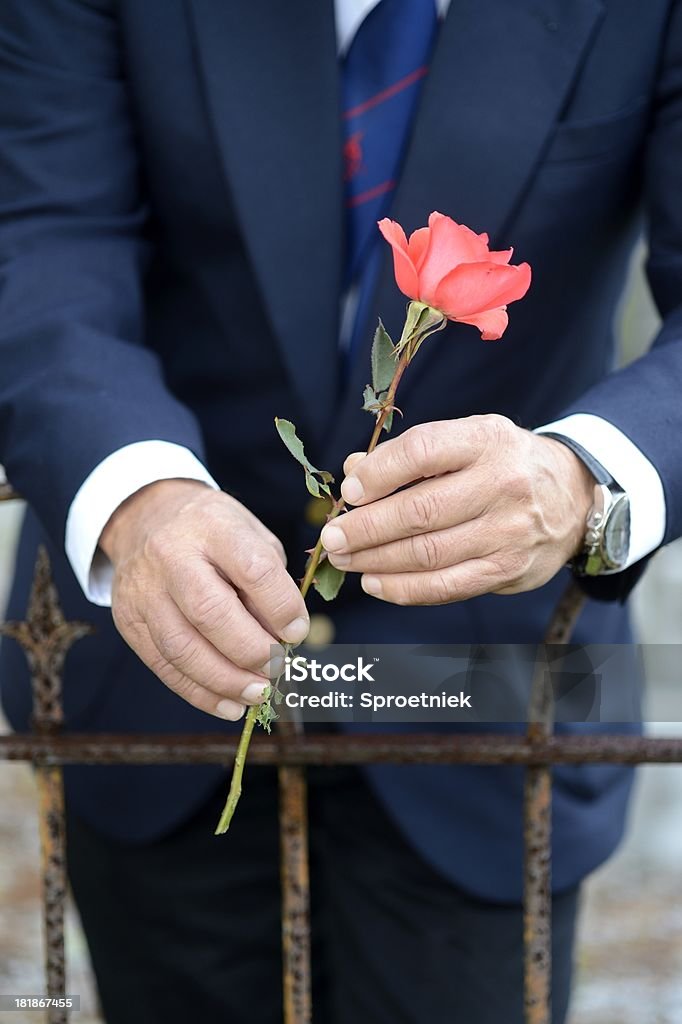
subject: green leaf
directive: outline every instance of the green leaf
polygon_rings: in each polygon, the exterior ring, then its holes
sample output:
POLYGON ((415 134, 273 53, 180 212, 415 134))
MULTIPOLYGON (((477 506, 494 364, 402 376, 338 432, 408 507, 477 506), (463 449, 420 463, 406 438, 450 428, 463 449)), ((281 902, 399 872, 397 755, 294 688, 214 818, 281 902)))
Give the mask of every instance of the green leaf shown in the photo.
POLYGON ((296 460, 305 468, 311 472, 315 471, 314 467, 309 462, 305 455, 303 444, 296 434, 296 429, 293 423, 287 420, 275 417, 275 424, 278 434, 289 451, 296 460))
MULTIPOLYGON (((305 476, 306 486, 310 494, 319 499, 323 495, 331 496, 331 489, 327 483, 322 482, 306 470, 305 476)), ((329 476, 329 474, 324 475, 329 476)))
POLYGON ((383 424, 383 430, 389 433, 391 432, 394 414, 393 409, 387 416, 383 424))
MULTIPOLYGON (((263 704, 260 705, 256 716, 256 722, 264 728, 266 732, 270 733, 272 722, 276 720, 279 716, 275 712, 272 706, 273 689, 272 685, 267 685, 264 689, 266 694, 266 698, 263 704)), ((274 694, 276 700, 277 692, 275 689, 274 694)))
POLYGON ((318 498, 320 497, 320 485, 316 477, 306 469, 305 474, 305 479, 306 487, 310 494, 318 498))
POLYGON ((327 558, 317 568, 314 581, 314 587, 324 600, 329 601, 333 600, 339 592, 344 581, 346 574, 332 565, 327 558))
POLYGON ((396 364, 394 344, 380 319, 375 334, 371 353, 372 383, 375 394, 379 394, 389 388, 395 372, 396 364))
POLYGON ((306 486, 309 492, 315 497, 320 497, 321 493, 331 496, 330 483, 334 482, 334 477, 330 472, 318 469, 312 465, 305 455, 303 444, 297 435, 295 425, 288 420, 275 417, 275 424, 278 434, 290 453, 304 469, 306 486))
POLYGON ((273 708, 270 702, 268 701, 260 705, 258 714, 256 720, 268 734, 271 732, 272 723, 278 719, 279 717, 273 708))
POLYGON ((373 413, 376 413, 380 411, 381 405, 380 401, 371 385, 367 385, 364 390, 363 395, 363 410, 373 413))

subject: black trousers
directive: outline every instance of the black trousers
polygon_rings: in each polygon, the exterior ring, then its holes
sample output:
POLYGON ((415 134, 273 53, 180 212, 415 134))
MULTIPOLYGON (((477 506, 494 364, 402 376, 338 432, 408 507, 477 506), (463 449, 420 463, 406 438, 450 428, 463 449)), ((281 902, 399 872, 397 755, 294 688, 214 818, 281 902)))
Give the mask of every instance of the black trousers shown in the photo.
MULTIPOLYGON (((185 1024, 191 1020, 224 1024, 277 1024, 282 1021, 277 792, 274 770, 251 767, 246 774, 245 791, 230 833, 220 838, 212 835, 225 794, 224 787, 190 820, 165 839, 140 847, 125 847, 104 839, 71 813, 67 818, 69 875, 90 948, 106 1024, 185 1024)), ((520 906, 485 903, 463 893, 423 862, 390 821, 358 770, 351 769, 314 769, 309 772, 315 1024, 522 1024, 522 914, 520 906)), ((568 1005, 578 892, 573 890, 554 898, 554 1024, 564 1023, 568 1005)))

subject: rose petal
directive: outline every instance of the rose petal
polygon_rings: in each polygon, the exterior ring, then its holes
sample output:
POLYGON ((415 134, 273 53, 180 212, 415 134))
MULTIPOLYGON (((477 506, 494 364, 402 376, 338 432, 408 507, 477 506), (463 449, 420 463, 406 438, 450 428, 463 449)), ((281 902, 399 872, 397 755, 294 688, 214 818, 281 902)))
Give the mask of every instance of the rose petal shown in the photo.
POLYGON ((397 285, 404 294, 411 299, 419 299, 419 284, 417 272, 408 253, 408 245, 404 230, 397 222, 385 218, 377 223, 383 236, 392 247, 394 262, 394 271, 397 285))
POLYGON ((430 299, 424 299, 442 311, 451 319, 458 319, 506 305, 523 297, 530 285, 531 273, 529 265, 509 266, 488 262, 461 264, 445 276, 430 299))
POLYGON ((508 325, 508 317, 505 306, 485 311, 477 314, 473 314, 467 317, 457 318, 458 322, 466 323, 476 327, 481 331, 482 340, 497 340, 502 337, 508 325))
POLYGON ((513 247, 503 251, 491 251, 488 253, 487 260, 494 263, 506 265, 509 264, 514 251, 513 247))
POLYGON ((428 250, 421 260, 419 268, 419 281, 420 295, 423 301, 436 305, 432 300, 442 279, 456 267, 461 264, 486 261, 488 257, 488 247, 483 238, 467 227, 457 223, 450 218, 436 212, 429 216, 430 236, 428 250))
POLYGON ((425 256, 428 248, 430 237, 430 229, 427 227, 415 230, 411 235, 408 242, 408 251, 411 259, 418 272, 425 256))

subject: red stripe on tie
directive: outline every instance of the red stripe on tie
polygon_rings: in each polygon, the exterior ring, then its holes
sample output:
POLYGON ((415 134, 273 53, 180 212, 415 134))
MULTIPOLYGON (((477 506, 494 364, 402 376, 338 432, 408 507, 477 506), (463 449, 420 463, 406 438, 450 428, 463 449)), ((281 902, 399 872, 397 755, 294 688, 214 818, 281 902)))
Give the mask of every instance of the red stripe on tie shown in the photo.
POLYGON ((357 116, 378 105, 416 82, 422 78, 428 73, 428 66, 422 66, 390 86, 381 91, 362 103, 346 111, 343 116, 347 120, 357 116))
POLYGON ((348 199, 346 205, 349 207, 354 207, 386 193, 395 188, 395 181, 389 180, 358 194, 348 199))

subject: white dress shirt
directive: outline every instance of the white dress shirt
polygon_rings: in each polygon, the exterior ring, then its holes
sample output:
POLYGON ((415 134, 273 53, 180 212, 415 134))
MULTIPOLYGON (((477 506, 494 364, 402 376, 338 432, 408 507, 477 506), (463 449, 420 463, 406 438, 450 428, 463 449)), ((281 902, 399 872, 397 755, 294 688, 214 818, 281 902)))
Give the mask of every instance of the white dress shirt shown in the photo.
MULTIPOLYGON (((215 489, 220 488, 199 460, 185 447, 161 440, 148 440, 131 444, 114 452, 95 468, 79 488, 68 513, 65 536, 66 553, 81 587, 90 601, 103 607, 111 604, 112 566, 98 546, 100 536, 111 515, 124 500, 144 486, 162 479, 180 478, 200 481, 215 489)), ((663 488, 657 470, 637 447, 617 428, 600 417, 589 414, 577 414, 539 428, 538 432, 549 431, 569 437, 586 449, 610 474, 629 496, 631 509, 630 549, 627 565, 631 565, 659 546, 665 533, 666 509, 663 488)), ((346 53, 362 21, 380 0, 335 0, 335 12, 338 49, 340 57, 346 53)), ((442 18, 451 0, 434 0, 442 18)))

